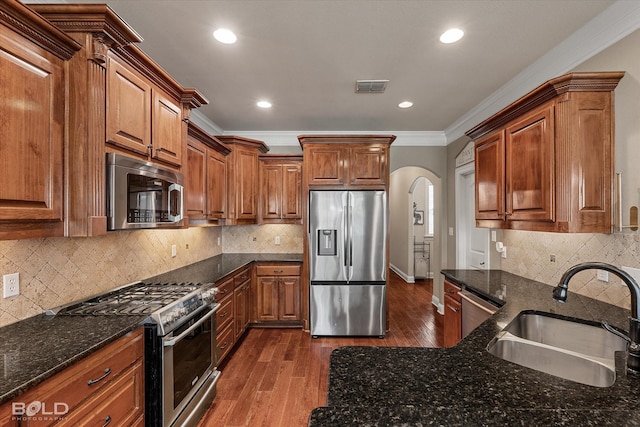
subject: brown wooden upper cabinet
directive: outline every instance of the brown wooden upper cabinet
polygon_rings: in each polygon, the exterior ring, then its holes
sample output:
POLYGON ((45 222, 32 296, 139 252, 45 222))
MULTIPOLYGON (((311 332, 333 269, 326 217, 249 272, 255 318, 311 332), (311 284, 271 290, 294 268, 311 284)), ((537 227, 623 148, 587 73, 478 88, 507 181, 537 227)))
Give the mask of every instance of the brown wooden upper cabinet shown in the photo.
POLYGON ((230 153, 230 149, 217 139, 204 131, 193 123, 189 123, 187 142, 186 202, 185 204, 190 225, 201 223, 212 223, 223 224, 226 217, 227 195, 227 179, 226 156, 230 153))
POLYGON ((139 35, 106 4, 32 4, 28 6, 78 42, 81 49, 68 61, 68 110, 66 126, 68 130, 65 163, 68 167, 65 194, 66 210, 64 222, 65 236, 93 236, 106 234, 106 172, 105 153, 115 151, 149 161, 158 162, 184 172, 183 163, 186 156, 187 121, 191 110, 208 102, 196 89, 184 88, 135 45, 142 41, 139 35))
POLYGON ((250 224, 258 224, 259 167, 259 154, 268 152, 269 148, 261 141, 235 136, 223 135, 216 137, 230 148, 231 152, 227 159, 227 218, 225 224, 229 225, 250 224))
POLYGON ((367 188, 384 188, 388 184, 389 168, 389 147, 396 137, 392 135, 302 135, 298 137, 303 150, 305 175, 309 187, 324 187, 329 188, 344 187, 367 188))
POLYGON ((263 155, 259 157, 260 163, 260 223, 302 223, 302 156, 294 155, 263 155))
POLYGON ((2 122, 0 129, 0 231, 0 239, 13 239, 50 236, 62 236, 64 232, 63 188, 66 92, 66 63, 82 46, 40 17, 15 0, 0 2, 0 67, 2 74, 0 89, 0 115, 2 122))
POLYGON ((108 142, 136 154, 146 156, 153 160, 158 160, 179 167, 182 163, 182 151, 184 145, 182 123, 182 107, 159 89, 155 87, 137 71, 118 60, 116 56, 111 56, 109 60, 107 86, 107 113, 106 118, 108 142))
POLYGON ((614 176, 614 127, 613 92, 624 72, 604 72, 600 73, 571 73, 549 81, 466 133, 475 140, 476 208, 476 224, 481 227, 515 229, 536 231, 608 233, 612 232, 612 192, 614 176))

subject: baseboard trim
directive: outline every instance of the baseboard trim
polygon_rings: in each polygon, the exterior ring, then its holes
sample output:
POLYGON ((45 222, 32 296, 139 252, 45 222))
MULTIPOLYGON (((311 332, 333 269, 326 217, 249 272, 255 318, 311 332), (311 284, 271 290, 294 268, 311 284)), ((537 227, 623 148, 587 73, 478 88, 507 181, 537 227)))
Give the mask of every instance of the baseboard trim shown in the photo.
POLYGON ((414 276, 411 276, 406 273, 396 266, 392 264, 390 264, 390 269, 400 276, 405 282, 410 283, 415 283, 415 279, 414 276))
POLYGON ((439 314, 444 315, 444 304, 440 302, 439 298, 434 294, 433 296, 432 294, 432 304, 436 307, 439 314))

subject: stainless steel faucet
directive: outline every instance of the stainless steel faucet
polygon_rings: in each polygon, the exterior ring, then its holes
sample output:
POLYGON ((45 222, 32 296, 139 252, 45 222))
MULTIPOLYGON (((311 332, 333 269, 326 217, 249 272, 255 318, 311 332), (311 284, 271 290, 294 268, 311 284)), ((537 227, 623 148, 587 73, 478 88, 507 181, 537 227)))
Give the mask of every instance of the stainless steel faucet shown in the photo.
POLYGON ((597 269, 607 271, 616 275, 628 286, 631 294, 631 316, 629 319, 629 341, 627 363, 627 368, 635 372, 640 372, 640 308, 637 303, 640 299, 640 287, 636 281, 626 272, 610 264, 597 262, 588 262, 574 265, 564 273, 558 285, 553 290, 553 298, 562 303, 566 302, 568 290, 568 283, 575 274, 581 271, 589 269, 597 269))

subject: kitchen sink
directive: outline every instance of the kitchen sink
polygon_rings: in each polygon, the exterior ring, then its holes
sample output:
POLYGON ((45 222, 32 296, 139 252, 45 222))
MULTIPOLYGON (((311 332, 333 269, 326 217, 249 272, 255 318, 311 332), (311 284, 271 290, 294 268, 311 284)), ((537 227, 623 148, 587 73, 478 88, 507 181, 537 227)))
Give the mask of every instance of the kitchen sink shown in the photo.
POLYGON ((487 347, 488 352, 502 359, 533 369, 566 379, 593 386, 602 387, 611 386, 615 381, 615 351, 626 351, 627 340, 608 331, 598 324, 590 324, 580 321, 561 318, 549 313, 524 311, 491 340, 487 347))

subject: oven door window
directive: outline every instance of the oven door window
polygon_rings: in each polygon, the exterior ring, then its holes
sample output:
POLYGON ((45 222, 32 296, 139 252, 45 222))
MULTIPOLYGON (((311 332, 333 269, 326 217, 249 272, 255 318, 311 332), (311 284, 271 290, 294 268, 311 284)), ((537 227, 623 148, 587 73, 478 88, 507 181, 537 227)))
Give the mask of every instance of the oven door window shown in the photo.
MULTIPOLYGON (((173 404, 175 410, 178 406, 193 388, 198 381, 213 365, 212 344, 212 315, 209 319, 180 341, 173 346, 173 404)), ((195 322, 194 320, 177 329, 174 333, 175 337, 185 330, 195 322)))

